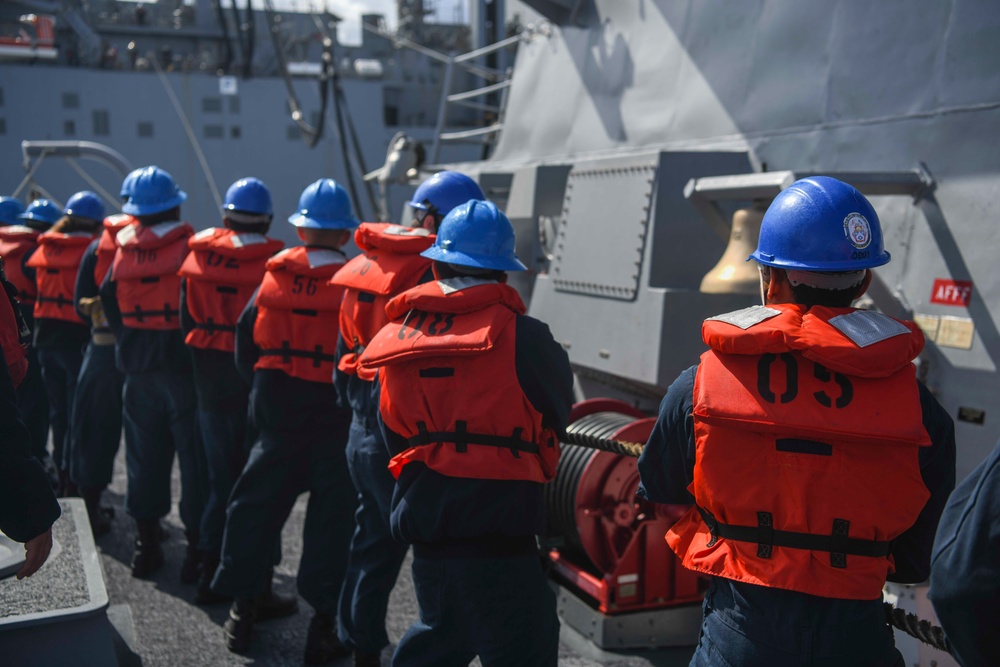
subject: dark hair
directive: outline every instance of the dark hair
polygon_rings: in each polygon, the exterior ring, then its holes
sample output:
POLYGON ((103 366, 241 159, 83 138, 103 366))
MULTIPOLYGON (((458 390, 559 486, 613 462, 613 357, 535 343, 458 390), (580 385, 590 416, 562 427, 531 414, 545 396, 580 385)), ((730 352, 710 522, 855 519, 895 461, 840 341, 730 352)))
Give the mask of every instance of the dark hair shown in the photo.
POLYGON ((255 233, 265 235, 269 230, 271 224, 270 221, 266 222, 251 223, 237 222, 226 216, 223 221, 225 227, 239 233, 255 233))
MULTIPOLYGON (((789 285, 795 302, 809 307, 820 306, 832 308, 846 308, 851 306, 855 299, 859 297, 859 285, 855 285, 845 289, 831 290, 801 284, 796 286, 789 285)), ((771 281, 771 267, 764 265, 760 265, 765 284, 771 281)))
POLYGON ((457 277, 473 277, 502 282, 506 282, 506 272, 499 270, 492 270, 476 269, 470 266, 468 271, 464 270, 461 266, 438 261, 434 261, 434 270, 439 279, 445 279, 457 277))
POLYGON ((304 227, 299 227, 298 229, 301 233, 306 245, 312 246, 332 248, 339 248, 349 243, 353 233, 353 229, 324 229, 304 227))
POLYGON ((810 307, 815 306, 821 306, 833 308, 849 308, 858 295, 858 285, 846 289, 836 290, 826 290, 805 285, 791 286, 792 293, 796 302, 810 307))
POLYGON ((148 215, 139 215, 135 216, 139 221, 141 225, 148 226, 153 226, 165 222, 179 221, 180 217, 180 207, 176 206, 171 209, 157 213, 148 215))
POLYGON ((102 221, 70 215, 64 215, 51 229, 51 231, 61 233, 83 232, 95 234, 100 230, 102 221))
POLYGON ((21 223, 25 226, 35 231, 44 232, 51 229, 52 225, 43 221, 31 219, 22 219, 21 223))

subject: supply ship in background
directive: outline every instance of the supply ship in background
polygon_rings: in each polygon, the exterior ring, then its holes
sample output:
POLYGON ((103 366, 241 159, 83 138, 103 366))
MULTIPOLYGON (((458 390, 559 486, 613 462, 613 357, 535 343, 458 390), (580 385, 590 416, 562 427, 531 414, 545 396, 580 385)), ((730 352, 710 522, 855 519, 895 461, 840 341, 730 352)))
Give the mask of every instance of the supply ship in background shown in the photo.
MULTIPOLYGON (((618 442, 644 443, 660 399, 678 373, 698 361, 702 319, 759 302, 756 269, 744 261, 756 243, 762 213, 774 196, 802 176, 825 173, 849 182, 872 198, 893 262, 879 269, 863 306, 918 322, 927 339, 918 374, 956 421, 959 480, 968 475, 1000 439, 1000 279, 996 259, 1000 154, 990 141, 1000 134, 1000 16, 991 0, 839 1, 828 2, 688 0, 485 0, 471 4, 471 27, 425 24, 421 2, 401 2, 398 32, 391 37, 372 16, 361 47, 335 47, 333 60, 343 92, 338 117, 353 119, 361 150, 353 151, 348 129, 328 131, 311 151, 289 109, 285 73, 317 74, 331 17, 281 13, 287 63, 266 46, 276 15, 255 8, 252 21, 232 18, 232 7, 174 5, 157 19, 84 13, 97 39, 81 38, 69 11, 55 12, 55 36, 73 33, 75 68, 64 45, 49 59, 38 32, 36 64, 3 64, 0 117, 0 174, 6 184, 22 183, 21 140, 84 140, 103 143, 136 164, 154 162, 168 169, 191 195, 184 212, 198 227, 217 223, 214 191, 251 171, 272 186, 278 211, 291 211, 302 185, 321 175, 354 182, 361 217, 396 217, 407 194, 427 175, 447 166, 473 175, 516 225, 519 256, 531 270, 511 277, 535 316, 547 322, 573 363, 578 401, 557 477, 549 487, 550 531, 543 539, 564 626, 560 664, 685 665, 697 636, 703 582, 678 566, 662 536, 684 508, 637 503, 635 459, 613 450, 618 442), (383 196, 367 197, 361 179, 366 171, 383 196), (393 141, 400 130, 423 146, 393 141), (443 60, 426 52, 456 53, 443 60)), ((152 586, 126 579, 131 534, 101 544, 111 600, 129 608, 143 664, 180 664, 169 652, 207 646, 215 663, 244 664, 221 647, 222 609, 189 613, 191 593, 176 585, 170 572, 152 586)), ((258 662, 293 664, 283 650, 302 644, 303 619, 262 629, 258 662)), ((390 603, 390 635, 395 642, 417 614, 409 583, 403 576, 390 603)), ((888 586, 886 599, 933 622, 925 586, 888 586)), ((907 665, 954 665, 950 657, 896 631, 907 665)), ((68 193, 83 187, 74 165, 45 164, 28 180, 41 185, 46 167, 68 193)), ((290 84, 307 118, 320 104, 318 80, 294 77, 290 84)), ((286 558, 278 577, 293 577, 299 508, 286 529, 286 558)), ((11 16, 55 4, 82 12, 101 3, 16 3, 0 5, 11 16)), ((86 172, 113 193, 116 179, 97 167, 86 172)), ((27 150, 26 168, 36 168, 43 145, 27 150)))
MULTIPOLYGON (((476 4, 471 13, 472 23, 428 23, 434 2, 398 0, 396 30, 390 32, 383 14, 362 15, 361 44, 346 46, 337 43, 339 17, 327 11, 305 12, 279 11, 269 2, 185 2, 180 0, 140 3, 109 0, 32 0, 0 3, 0 180, 7 195, 26 179, 24 155, 30 153, 31 186, 18 193, 24 199, 32 188, 59 202, 83 187, 118 197, 121 161, 132 167, 155 163, 170 172, 189 195, 183 213, 197 228, 218 224, 220 196, 232 181, 252 173, 271 187, 276 211, 293 212, 301 189, 321 175, 349 185, 361 218, 377 218, 375 183, 365 186, 360 176, 382 165, 392 138, 401 132, 443 161, 481 159, 483 143, 433 142, 436 135, 473 130, 491 121, 488 109, 453 104, 442 114, 442 91, 446 77, 452 89, 471 88, 476 77, 449 59, 497 40, 491 15, 476 4), (96 142, 116 154, 80 152, 79 142, 96 142), (68 163, 59 156, 97 158, 106 164, 68 163), (22 154, 22 140, 46 147, 22 154), (59 142, 66 154, 44 142, 59 142)), ((505 79, 506 49, 491 55, 490 84, 505 79)), ((290 242, 295 237, 280 225, 274 230, 290 242)))

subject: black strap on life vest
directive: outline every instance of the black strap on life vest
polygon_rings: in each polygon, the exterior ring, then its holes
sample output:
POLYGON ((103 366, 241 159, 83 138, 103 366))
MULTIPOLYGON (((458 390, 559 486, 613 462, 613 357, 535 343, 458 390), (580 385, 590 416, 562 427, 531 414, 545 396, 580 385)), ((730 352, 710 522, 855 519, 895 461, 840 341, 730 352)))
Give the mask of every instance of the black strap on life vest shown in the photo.
POLYGON ((131 318, 135 318, 137 322, 143 322, 145 318, 162 317, 166 322, 170 322, 179 316, 179 310, 170 308, 170 304, 164 302, 162 310, 144 310, 138 303, 135 307, 133 311, 120 313, 123 319, 131 318))
POLYGON ((211 333, 218 332, 225 332, 234 333, 236 328, 235 325, 215 324, 212 317, 208 317, 204 323, 198 322, 194 323, 194 328, 207 331, 211 333))
POLYGON ((817 534, 778 530, 773 529, 773 515, 769 512, 757 512, 758 523, 757 527, 732 525, 720 522, 707 510, 699 506, 698 509, 711 534, 712 538, 707 546, 713 546, 719 538, 753 543, 757 543, 757 557, 770 559, 774 546, 816 551, 830 552, 830 566, 837 568, 846 568, 847 564, 846 559, 847 555, 881 558, 887 557, 891 551, 892 541, 865 540, 848 537, 850 521, 842 519, 834 519, 831 534, 817 534))
POLYGON ((480 445, 509 449, 515 458, 520 458, 520 452, 539 455, 539 446, 535 443, 526 441, 520 438, 523 428, 515 428, 511 436, 473 433, 466 430, 466 421, 457 420, 455 431, 439 432, 428 432, 425 422, 417 422, 419 434, 408 439, 407 443, 411 447, 450 442, 456 444, 456 453, 466 453, 469 444, 480 445))
POLYGON ((264 349, 260 350, 260 356, 281 356, 284 363, 291 363, 292 358, 302 358, 313 359, 313 368, 319 368, 323 362, 328 362, 332 363, 336 361, 336 356, 331 354, 324 354, 322 345, 318 345, 312 350, 305 350, 292 348, 289 341, 282 341, 281 348, 264 349))
POLYGON ((42 303, 55 303, 59 308, 68 307, 73 307, 73 301, 66 298, 61 294, 56 297, 50 297, 40 294, 37 297, 37 302, 42 303))

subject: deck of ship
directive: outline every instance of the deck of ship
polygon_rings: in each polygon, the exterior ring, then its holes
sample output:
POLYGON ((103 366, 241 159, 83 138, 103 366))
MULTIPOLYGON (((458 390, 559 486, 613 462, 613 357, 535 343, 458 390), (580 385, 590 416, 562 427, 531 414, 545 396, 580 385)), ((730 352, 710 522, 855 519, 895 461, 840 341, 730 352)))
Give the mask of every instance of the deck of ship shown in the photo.
MULTIPOLYGON (((226 651, 221 626, 227 617, 228 604, 202 607, 193 604, 195 587, 179 583, 179 567, 183 558, 185 541, 176 503, 179 496, 179 481, 176 465, 174 471, 174 509, 164 522, 170 535, 163 545, 168 564, 150 580, 140 580, 130 577, 129 564, 132 552, 133 526, 124 509, 125 474, 124 443, 117 458, 113 483, 105 495, 105 503, 116 509, 112 532, 97 540, 110 602, 109 615, 124 639, 122 667, 226 666, 249 665, 276 667, 302 664, 302 652, 312 612, 307 603, 299 598, 300 612, 291 617, 257 624, 254 643, 247 655, 236 655, 226 651)), ((603 665, 631 667, 687 665, 692 652, 691 648, 611 653, 602 651, 564 625, 561 637, 559 664, 571 667, 597 667, 603 665)), ((303 495, 296 504, 283 531, 283 559, 275 574, 275 589, 283 593, 295 593, 295 573, 302 546, 301 536, 307 497, 303 495)), ((390 599, 387 630, 394 647, 418 613, 407 561, 390 599)), ((383 665, 390 665, 391 649, 383 651, 383 665)), ((351 665, 350 658, 332 664, 341 667, 351 665)))

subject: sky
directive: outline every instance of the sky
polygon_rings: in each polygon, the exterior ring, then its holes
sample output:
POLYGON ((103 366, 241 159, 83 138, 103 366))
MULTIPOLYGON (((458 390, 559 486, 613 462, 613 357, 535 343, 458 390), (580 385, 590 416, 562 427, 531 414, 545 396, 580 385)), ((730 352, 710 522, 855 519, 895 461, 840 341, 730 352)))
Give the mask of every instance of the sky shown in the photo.
MULTIPOLYGON (((338 39, 343 44, 360 43, 360 16, 364 13, 380 13, 385 16, 390 28, 395 28, 396 10, 396 0, 273 0, 276 10, 291 9, 302 11, 325 8, 344 19, 339 28, 338 39)), ((425 0, 425 7, 434 9, 435 13, 427 19, 432 22, 443 22, 468 21, 470 10, 468 4, 470 0, 425 0)), ((263 8, 263 0, 253 0, 253 8, 263 8)), ((229 6, 232 0, 223 0, 223 6, 229 6)), ((245 6, 245 0, 237 0, 240 7, 245 6)))

